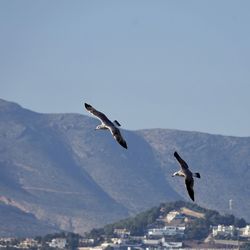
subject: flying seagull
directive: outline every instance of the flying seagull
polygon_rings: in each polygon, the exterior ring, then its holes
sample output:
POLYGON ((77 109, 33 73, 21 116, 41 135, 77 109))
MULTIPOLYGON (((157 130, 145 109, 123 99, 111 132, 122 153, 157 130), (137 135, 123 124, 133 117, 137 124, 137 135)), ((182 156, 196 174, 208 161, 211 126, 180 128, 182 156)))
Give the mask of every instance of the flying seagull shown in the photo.
POLYGON ((185 182, 188 193, 191 199, 194 201, 194 192, 193 188, 194 184, 194 180, 193 177, 200 178, 200 174, 198 173, 192 173, 189 169, 187 163, 181 158, 177 152, 174 152, 174 155, 177 160, 179 163, 182 169, 172 175, 172 177, 176 176, 180 176, 185 178, 185 182))
POLYGON ((113 122, 110 121, 106 116, 106 115, 97 110, 90 105, 86 103, 84 105, 88 112, 97 117, 101 122, 101 124, 96 127, 96 130, 101 129, 109 129, 115 140, 123 147, 127 149, 127 145, 125 140, 123 138, 118 127, 120 127, 121 126, 119 122, 116 120, 113 122))

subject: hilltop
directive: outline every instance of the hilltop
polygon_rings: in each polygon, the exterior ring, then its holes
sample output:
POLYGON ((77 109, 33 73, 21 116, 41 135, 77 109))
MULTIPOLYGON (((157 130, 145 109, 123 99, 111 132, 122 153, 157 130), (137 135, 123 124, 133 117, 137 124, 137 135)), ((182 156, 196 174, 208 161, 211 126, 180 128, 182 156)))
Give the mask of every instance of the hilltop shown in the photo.
POLYGON ((164 249, 183 248, 181 247, 200 249, 208 249, 229 248, 237 247, 237 249, 248 249, 250 236, 249 226, 244 219, 240 219, 230 214, 222 215, 216 211, 203 208, 192 203, 177 201, 178 202, 165 203, 138 214, 134 217, 122 220, 112 224, 107 225, 102 228, 92 230, 86 234, 86 238, 84 242, 89 242, 88 246, 107 247, 111 249, 124 249, 128 247, 135 248, 146 249, 151 248, 164 249))
POLYGON ((193 203, 181 201, 176 201, 178 202, 164 203, 159 206, 155 207, 138 214, 134 217, 127 218, 112 224, 107 225, 102 228, 94 229, 86 235, 90 238, 96 238, 104 235, 114 237, 115 235, 115 229, 119 229, 123 228, 130 232, 131 235, 136 236, 143 236, 147 232, 149 228, 160 228, 165 225, 176 226, 180 225, 182 226, 186 226, 185 232, 186 234, 185 238, 192 240, 198 240, 205 239, 208 235, 211 230, 211 226, 222 224, 226 226, 232 225, 236 227, 242 227, 246 226, 246 220, 237 218, 234 216, 229 214, 223 215, 219 214, 219 212, 201 207, 193 203), (178 217, 175 215, 182 215, 181 219, 175 219, 178 217), (171 218, 170 212, 176 213, 171 218), (173 224, 174 218, 176 222, 173 224))

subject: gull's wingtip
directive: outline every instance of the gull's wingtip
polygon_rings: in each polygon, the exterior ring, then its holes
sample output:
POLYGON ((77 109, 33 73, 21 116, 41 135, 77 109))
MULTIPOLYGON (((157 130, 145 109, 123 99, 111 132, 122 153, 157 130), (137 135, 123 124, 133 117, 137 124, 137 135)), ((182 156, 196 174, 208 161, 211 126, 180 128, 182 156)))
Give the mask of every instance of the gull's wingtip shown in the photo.
POLYGON ((126 149, 128 149, 126 141, 120 141, 119 144, 126 149))
POLYGON ((114 124, 115 124, 119 127, 122 125, 116 120, 114 120, 114 124))
POLYGON ((123 144, 120 144, 126 149, 128 149, 127 144, 125 141, 123 144))
POLYGON ((194 196, 194 192, 190 190, 188 190, 189 195, 192 201, 194 202, 195 200, 194 196))
POLYGON ((87 103, 84 103, 85 108, 87 109, 91 107, 92 106, 87 103))

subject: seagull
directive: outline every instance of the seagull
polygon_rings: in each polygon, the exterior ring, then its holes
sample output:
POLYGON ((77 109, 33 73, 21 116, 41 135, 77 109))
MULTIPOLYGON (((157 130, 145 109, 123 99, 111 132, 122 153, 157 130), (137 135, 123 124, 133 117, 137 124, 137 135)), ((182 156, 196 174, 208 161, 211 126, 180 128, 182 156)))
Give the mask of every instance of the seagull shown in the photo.
POLYGON ((121 126, 119 122, 116 120, 113 122, 110 121, 106 116, 106 115, 92 107, 92 106, 86 103, 84 105, 88 112, 97 117, 101 122, 101 124, 96 127, 96 130, 101 129, 109 129, 115 140, 123 147, 127 149, 127 146, 126 142, 123 138, 118 127, 120 127, 121 126))
POLYGON ((172 177, 176 176, 180 176, 185 178, 185 182, 188 193, 191 199, 194 201, 194 192, 193 188, 194 184, 194 180, 193 177, 200 178, 200 174, 198 173, 192 173, 189 169, 187 163, 181 158, 177 152, 174 152, 174 155, 177 160, 179 163, 182 169, 172 175, 172 177))

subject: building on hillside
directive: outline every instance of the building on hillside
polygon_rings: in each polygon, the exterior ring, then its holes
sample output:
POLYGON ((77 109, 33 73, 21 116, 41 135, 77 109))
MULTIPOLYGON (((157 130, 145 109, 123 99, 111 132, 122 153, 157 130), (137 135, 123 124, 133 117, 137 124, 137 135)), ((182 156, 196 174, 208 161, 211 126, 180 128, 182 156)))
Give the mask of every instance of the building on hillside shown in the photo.
POLYGON ((150 245, 157 245, 161 243, 162 241, 162 239, 143 239, 142 243, 143 241, 143 244, 150 245))
POLYGON ((128 231, 128 230, 124 228, 125 229, 114 229, 114 234, 121 238, 126 238, 130 236, 130 231, 128 231))
POLYGON ((125 244, 127 241, 127 239, 123 238, 111 238, 111 242, 114 244, 118 245, 125 244))
POLYGON ((94 245, 95 241, 93 238, 82 238, 84 239, 79 239, 79 245, 83 246, 82 245, 84 246, 87 245, 89 246, 90 245, 94 245))
POLYGON ((213 237, 220 236, 224 237, 231 236, 231 237, 235 236, 238 232, 239 229, 232 225, 229 226, 219 225, 218 226, 214 226, 212 230, 212 233, 213 237))
POLYGON ((3 237, 1 239, 0 237, 0 242, 9 243, 15 240, 15 238, 5 237, 7 238, 3 237))
POLYGON ((38 242, 35 240, 31 238, 26 238, 25 240, 21 241, 19 245, 18 246, 18 247, 23 248, 30 249, 28 248, 36 247, 38 246, 38 242))
POLYGON ((164 226, 166 227, 158 228, 154 228, 148 229, 148 236, 177 236, 175 235, 184 236, 185 226, 164 226))
POLYGON ((63 249, 67 246, 66 245, 67 242, 65 238, 54 238, 49 244, 49 246, 55 248, 63 249))
POLYGON ((143 242, 144 247, 146 247, 146 249, 169 249, 180 248, 184 245, 183 244, 182 242, 170 242, 166 241, 164 237, 163 237, 159 239, 144 239, 143 242))
POLYGON ((245 227, 240 229, 241 233, 240 236, 245 237, 250 237, 250 225, 248 225, 245 227))

